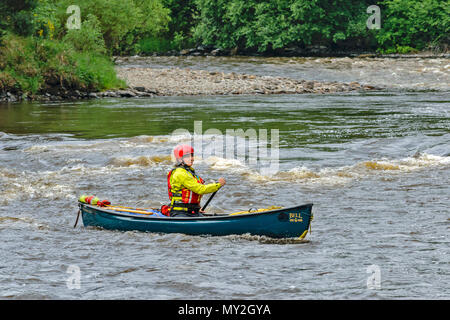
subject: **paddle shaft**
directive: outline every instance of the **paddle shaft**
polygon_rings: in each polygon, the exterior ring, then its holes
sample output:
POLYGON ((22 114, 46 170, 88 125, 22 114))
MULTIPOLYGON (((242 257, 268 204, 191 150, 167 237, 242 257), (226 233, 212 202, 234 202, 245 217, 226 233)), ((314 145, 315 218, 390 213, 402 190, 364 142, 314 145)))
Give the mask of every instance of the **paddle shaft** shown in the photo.
POLYGON ((207 201, 201 210, 204 211, 205 209, 213 198, 217 192, 216 190, 207 201))
POLYGON ((77 225, 81 211, 81 209, 79 209, 77 215, 75 223, 73 228, 75 228, 77 225))

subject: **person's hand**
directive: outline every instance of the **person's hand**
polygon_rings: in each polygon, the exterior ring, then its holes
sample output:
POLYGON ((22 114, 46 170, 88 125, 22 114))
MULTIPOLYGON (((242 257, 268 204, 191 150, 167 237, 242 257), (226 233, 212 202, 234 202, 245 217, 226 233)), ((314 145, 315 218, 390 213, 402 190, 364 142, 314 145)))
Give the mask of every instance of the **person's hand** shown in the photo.
POLYGON ((226 184, 226 180, 223 178, 219 178, 218 182, 222 185, 220 186, 224 186, 226 184))

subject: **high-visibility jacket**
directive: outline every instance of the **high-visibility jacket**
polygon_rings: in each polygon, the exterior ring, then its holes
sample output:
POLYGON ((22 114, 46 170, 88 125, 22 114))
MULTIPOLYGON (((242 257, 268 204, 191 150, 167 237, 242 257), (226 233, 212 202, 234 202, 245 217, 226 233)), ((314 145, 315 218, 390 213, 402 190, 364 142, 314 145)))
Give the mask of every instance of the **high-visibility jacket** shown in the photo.
POLYGON ((176 210, 187 211, 195 207, 199 207, 201 198, 203 194, 212 193, 216 191, 221 187, 220 183, 204 184, 204 180, 195 174, 195 170, 191 167, 185 166, 179 166, 169 172, 167 177, 169 198, 171 202, 170 206, 172 210, 176 210))

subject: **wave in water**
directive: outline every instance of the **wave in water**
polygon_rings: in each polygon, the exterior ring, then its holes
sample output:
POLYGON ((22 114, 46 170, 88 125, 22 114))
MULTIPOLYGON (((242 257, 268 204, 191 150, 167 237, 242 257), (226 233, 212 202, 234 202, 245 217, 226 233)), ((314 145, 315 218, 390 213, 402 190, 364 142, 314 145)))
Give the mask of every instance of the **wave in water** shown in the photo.
MULTIPOLYGON (((206 165, 211 171, 225 171, 229 174, 242 176, 252 183, 263 184, 284 182, 329 185, 336 185, 348 183, 355 180, 376 176, 386 177, 388 175, 400 175, 424 169, 441 167, 446 168, 450 167, 450 156, 439 156, 424 153, 416 156, 399 159, 381 159, 358 162, 352 165, 333 168, 329 167, 314 169, 303 166, 284 171, 280 171, 272 175, 265 175, 235 159, 228 159, 217 157, 209 157, 205 159, 198 159, 198 163, 206 165)), ((148 157, 137 157, 113 158, 107 166, 93 167, 82 165, 64 167, 58 171, 19 172, 0 167, 0 203, 5 206, 10 201, 38 198, 74 200, 77 196, 74 181, 80 180, 93 181, 100 181, 105 178, 114 179, 115 175, 133 167, 146 167, 171 166, 171 160, 169 156, 157 156, 148 157)))
POLYGON ((12 172, 6 169, 0 168, 0 182, 3 182, 0 186, 0 204, 7 205, 10 200, 11 201, 38 198, 61 199, 67 198, 72 196, 73 192, 72 186, 68 183, 61 183, 61 172, 12 172))
POLYGON ((171 156, 165 155, 156 155, 154 156, 149 156, 127 157, 122 157, 112 158, 107 164, 112 166, 121 167, 130 167, 135 166, 146 167, 157 166, 163 164, 169 165, 172 163, 171 156))
POLYGON ((450 156, 439 156, 427 154, 421 154, 416 156, 399 159, 382 159, 359 162, 353 165, 334 168, 325 168, 314 170, 303 166, 294 168, 287 171, 281 171, 273 175, 262 175, 257 171, 253 170, 244 174, 251 181, 260 183, 281 182, 294 182, 328 184, 339 184, 351 182, 351 181, 377 175, 387 175, 404 174, 423 169, 441 166, 447 168, 450 164, 450 156))
POLYGON ((30 217, 22 217, 2 216, 4 217, 0 217, 0 230, 5 229, 10 230, 16 228, 20 229, 24 227, 40 230, 47 230, 50 228, 49 225, 45 224, 30 217))

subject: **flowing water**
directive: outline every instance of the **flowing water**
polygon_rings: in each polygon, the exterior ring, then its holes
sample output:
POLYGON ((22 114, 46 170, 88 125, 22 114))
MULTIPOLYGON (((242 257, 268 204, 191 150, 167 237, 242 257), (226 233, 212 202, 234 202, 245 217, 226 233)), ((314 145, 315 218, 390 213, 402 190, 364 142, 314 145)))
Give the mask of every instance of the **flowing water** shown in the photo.
POLYGON ((382 92, 320 95, 225 96, 129 98, 50 103, 28 103, 0 105, 0 298, 7 299, 406 299, 449 299, 450 112, 448 59, 382 60, 359 59, 189 58, 150 58, 129 61, 123 65, 143 65, 157 67, 175 66, 331 81, 358 81, 386 87, 382 92), (225 177, 227 182, 208 207, 208 212, 228 212, 274 205, 289 206, 312 202, 314 217, 311 231, 303 242, 246 235, 220 237, 109 231, 95 228, 73 227, 77 210, 77 198, 82 194, 93 194, 117 204, 155 208, 167 202, 166 175, 171 167, 170 151, 178 143, 191 141, 188 136, 172 134, 179 128, 203 134, 195 164, 196 171, 207 181, 225 177), (248 155, 255 147, 247 137, 234 137, 230 145, 235 150, 231 157, 222 150, 218 133, 226 137, 227 130, 256 130, 259 150, 265 145, 261 135, 266 130, 269 155, 276 155, 276 170, 267 174, 248 155))

